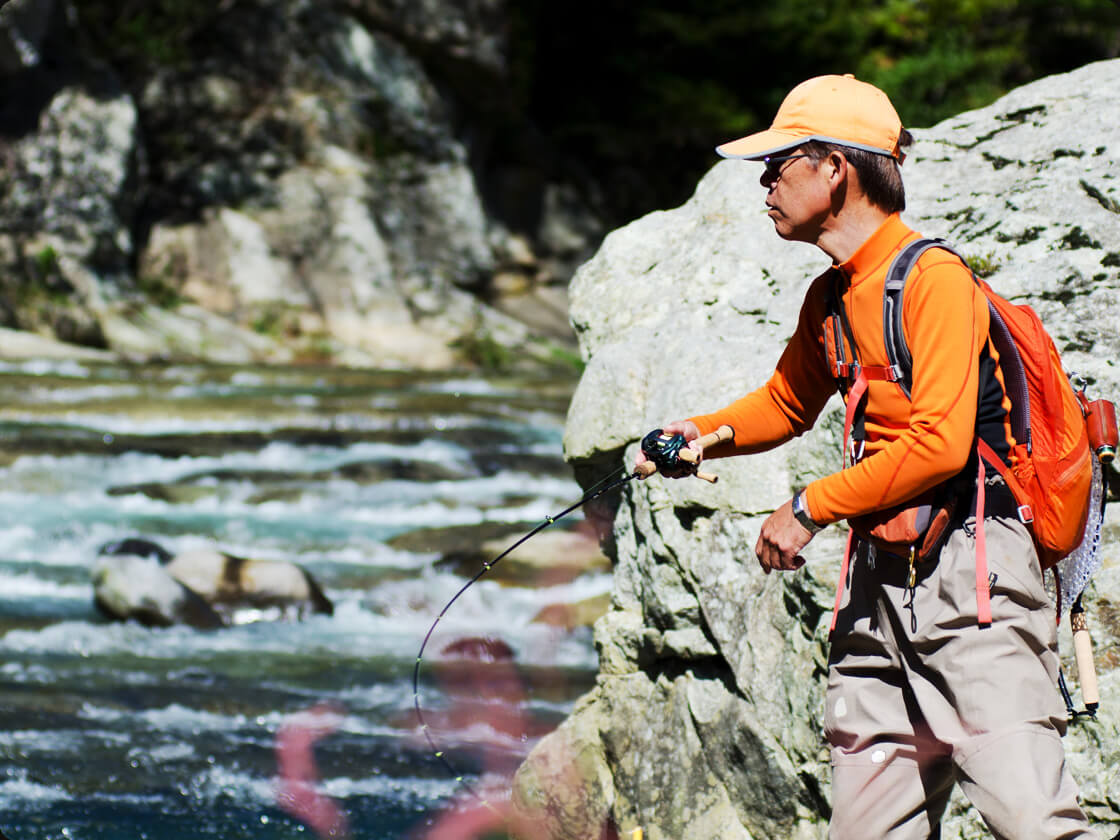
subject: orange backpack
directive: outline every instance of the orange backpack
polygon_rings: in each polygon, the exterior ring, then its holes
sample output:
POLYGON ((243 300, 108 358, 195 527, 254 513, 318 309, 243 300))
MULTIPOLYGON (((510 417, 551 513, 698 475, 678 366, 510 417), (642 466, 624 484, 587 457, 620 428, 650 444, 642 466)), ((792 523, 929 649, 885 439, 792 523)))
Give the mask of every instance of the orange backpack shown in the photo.
MULTIPOLYGON (((978 436, 976 442, 979 465, 976 499, 977 602, 980 623, 991 623, 983 521, 985 461, 1000 473, 1017 501, 1019 518, 1029 527, 1043 569, 1051 568, 1080 545, 1088 519, 1093 472, 1085 409, 1064 371, 1056 347, 1032 307, 1008 302, 972 273, 987 300, 990 317, 989 335, 999 358, 999 364, 1011 406, 1010 421, 1016 444, 1010 451, 1010 467, 978 436)), ((888 271, 884 292, 884 338, 890 366, 882 368, 866 368, 858 373, 863 378, 884 378, 898 382, 908 397, 913 365, 902 327, 902 307, 905 284, 918 258, 929 248, 944 248, 968 264, 945 240, 924 238, 909 244, 895 257, 888 271)), ((849 407, 846 428, 851 426, 854 409, 852 399, 858 388, 848 395, 849 407)))
POLYGON ((991 335, 999 354, 1008 389, 1007 371, 1022 368, 1026 385, 1015 383, 1020 392, 1011 395, 1012 415, 1026 413, 1023 433, 1013 432, 1017 442, 1011 453, 1012 467, 1007 468, 982 440, 978 444, 981 456, 999 470, 1021 506, 1021 518, 1030 525, 1043 569, 1056 565, 1082 542, 1088 514, 1092 473, 1086 415, 1064 371, 1055 345, 1031 307, 1013 304, 998 296, 985 282, 978 281, 988 300, 993 324, 991 335), (1009 366, 1002 361, 1006 353, 1019 355, 1009 366))

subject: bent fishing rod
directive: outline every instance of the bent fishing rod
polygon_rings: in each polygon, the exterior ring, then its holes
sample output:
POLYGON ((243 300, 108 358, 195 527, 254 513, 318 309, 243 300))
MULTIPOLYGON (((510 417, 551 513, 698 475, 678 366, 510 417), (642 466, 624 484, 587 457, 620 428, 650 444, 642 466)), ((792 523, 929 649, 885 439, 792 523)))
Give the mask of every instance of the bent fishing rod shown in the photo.
POLYGON ((660 470, 671 474, 680 473, 689 474, 711 483, 719 481, 717 476, 698 471, 697 467, 705 448, 733 437, 733 430, 728 426, 722 426, 715 431, 696 440, 698 452, 690 447, 682 434, 667 434, 661 429, 652 430, 642 440, 641 448, 647 459, 636 466, 633 471, 619 476, 614 470, 586 491, 580 499, 555 515, 550 515, 494 558, 483 563, 481 568, 459 589, 438 614, 423 639, 415 661, 412 679, 414 707, 418 723, 426 738, 435 758, 441 762, 456 782, 488 808, 494 809, 468 782, 437 744, 421 709, 419 679, 424 652, 438 626, 459 598, 505 557, 555 522, 599 497, 635 479, 644 479, 660 470))

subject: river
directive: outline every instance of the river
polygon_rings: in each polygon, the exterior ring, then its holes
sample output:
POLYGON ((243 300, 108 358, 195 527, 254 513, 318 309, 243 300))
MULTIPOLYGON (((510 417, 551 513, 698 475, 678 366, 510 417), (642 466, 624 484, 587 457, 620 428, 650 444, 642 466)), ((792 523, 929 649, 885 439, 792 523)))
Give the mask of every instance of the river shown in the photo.
MULTIPOLYGON (((573 383, 301 368, 144 367, 66 362, 3 363, 0 369, 0 829, 13 840, 156 840, 314 837, 315 832, 278 802, 278 734, 315 718, 307 711, 326 703, 331 730, 314 746, 319 792, 343 814, 355 839, 425 837, 426 828, 470 796, 434 755, 415 722, 412 675, 419 645, 432 621, 484 558, 483 541, 512 539, 580 497, 560 452, 564 417, 573 383), (172 551, 213 546, 237 555, 300 562, 320 581, 336 609, 300 622, 255 621, 211 631, 110 622, 93 607, 90 567, 101 545, 129 535, 152 539, 172 551)), ((421 666, 420 698, 435 741, 470 785, 500 791, 512 767, 594 682, 596 659, 587 626, 571 629, 533 620, 547 607, 604 598, 611 581, 604 567, 543 580, 500 578, 499 567, 460 597, 436 629, 421 666), (486 661, 466 669, 484 685, 488 666, 500 679, 515 675, 515 689, 487 699, 485 715, 460 704, 453 668, 472 643, 486 661)), ((578 511, 554 528, 579 527, 578 511)))

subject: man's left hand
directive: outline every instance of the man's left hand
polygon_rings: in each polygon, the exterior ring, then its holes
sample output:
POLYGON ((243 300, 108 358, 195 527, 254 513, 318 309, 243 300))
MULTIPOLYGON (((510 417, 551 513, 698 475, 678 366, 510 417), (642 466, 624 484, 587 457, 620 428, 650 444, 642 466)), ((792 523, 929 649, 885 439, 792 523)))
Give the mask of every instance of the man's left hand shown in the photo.
POLYGON ((788 500, 769 517, 763 524, 756 546, 756 554, 763 571, 768 574, 773 570, 793 571, 802 567, 806 561, 798 554, 810 541, 813 536, 793 515, 792 500, 788 500))

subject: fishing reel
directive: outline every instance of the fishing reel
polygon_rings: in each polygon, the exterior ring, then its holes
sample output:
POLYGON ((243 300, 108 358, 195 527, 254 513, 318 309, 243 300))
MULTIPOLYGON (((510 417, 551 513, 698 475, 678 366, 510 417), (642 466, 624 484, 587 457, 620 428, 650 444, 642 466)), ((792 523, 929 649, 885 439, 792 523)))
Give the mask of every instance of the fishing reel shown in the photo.
MULTIPOLYGON (((718 480, 717 476, 697 471, 697 466, 702 456, 688 446, 688 442, 681 433, 668 434, 659 428, 648 433, 642 440, 641 449, 648 460, 638 465, 634 475, 643 479, 659 470, 671 475, 694 475, 703 480, 714 483, 718 480)), ((698 439, 701 450, 706 447, 732 438, 734 433, 729 426, 722 426, 716 431, 698 439)))
POLYGON ((651 431, 643 438, 641 445, 642 451, 646 456, 659 470, 672 470, 682 467, 680 454, 683 449, 687 449, 687 442, 682 434, 678 433, 670 435, 659 428, 651 431))

